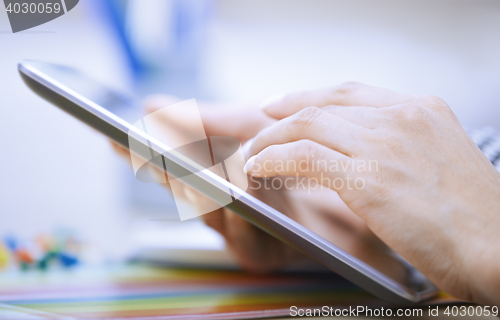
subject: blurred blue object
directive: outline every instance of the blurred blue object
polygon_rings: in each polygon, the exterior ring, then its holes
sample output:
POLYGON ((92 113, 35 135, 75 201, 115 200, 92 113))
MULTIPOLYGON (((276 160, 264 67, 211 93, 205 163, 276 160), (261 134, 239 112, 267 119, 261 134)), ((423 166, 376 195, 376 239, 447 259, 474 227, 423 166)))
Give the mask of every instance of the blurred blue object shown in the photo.
POLYGON ((18 247, 18 241, 12 236, 7 236, 4 238, 4 242, 7 248, 11 251, 16 251, 18 247))
POLYGON ((63 267, 69 268, 75 266, 79 264, 79 259, 74 256, 67 254, 63 252, 59 252, 58 255, 59 260, 63 267))
POLYGON ((146 2, 142 0, 103 0, 98 2, 102 9, 106 21, 110 22, 128 59, 129 65, 135 77, 139 81, 153 73, 162 72, 184 72, 196 73, 206 36, 207 25, 209 21, 211 9, 211 0, 153 0, 146 2))
POLYGON ((126 27, 125 14, 126 10, 127 0, 102 0, 97 2, 101 6, 103 10, 105 20, 109 21, 112 26, 127 57, 129 65, 135 76, 139 75, 145 70, 134 51, 127 37, 126 31, 126 27))

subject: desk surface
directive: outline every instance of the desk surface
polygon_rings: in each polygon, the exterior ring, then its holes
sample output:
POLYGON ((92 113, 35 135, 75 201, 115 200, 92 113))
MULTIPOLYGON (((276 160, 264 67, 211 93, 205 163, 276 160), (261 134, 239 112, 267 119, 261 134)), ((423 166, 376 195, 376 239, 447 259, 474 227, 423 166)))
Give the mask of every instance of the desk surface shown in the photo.
MULTIPOLYGON (((0 319, 3 314, 24 312, 31 315, 42 316, 49 315, 48 319, 114 319, 118 318, 139 319, 149 318, 176 319, 196 316, 201 319, 248 319, 254 317, 281 317, 290 315, 290 307, 309 308, 316 306, 329 306, 335 308, 343 308, 360 305, 372 308, 388 307, 387 303, 372 296, 334 274, 285 274, 260 276, 234 271, 187 270, 156 268, 139 265, 130 265, 93 269, 84 268, 68 271, 56 271, 45 273, 34 271, 9 274, 0 272, 0 319)), ((448 297, 441 297, 441 301, 450 301, 448 297)))

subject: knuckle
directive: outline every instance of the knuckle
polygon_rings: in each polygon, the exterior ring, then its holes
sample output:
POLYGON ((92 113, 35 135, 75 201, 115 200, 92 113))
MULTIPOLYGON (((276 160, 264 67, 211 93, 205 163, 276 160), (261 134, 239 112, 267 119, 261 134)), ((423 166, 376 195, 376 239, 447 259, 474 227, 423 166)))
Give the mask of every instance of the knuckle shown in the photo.
POLYGON ((423 97, 423 98, 428 106, 432 109, 437 111, 441 110, 442 111, 449 111, 451 110, 449 106, 443 99, 436 96, 428 95, 423 97))
POLYGON ((316 150, 315 146, 312 141, 303 139, 305 140, 299 140, 297 143, 297 149, 300 153, 301 157, 305 157, 305 156, 316 152, 316 150))
POLYGON ((321 109, 314 107, 307 107, 296 114, 293 118, 291 122, 291 130, 296 131, 302 131, 306 130, 315 124, 319 117, 321 117, 322 113, 321 109))
POLYGON ((421 99, 427 102, 431 105, 436 106, 443 105, 447 105, 447 104, 444 100, 439 97, 431 95, 425 95, 421 97, 421 99))
POLYGON ((411 106, 407 111, 407 119, 409 122, 423 124, 427 122, 431 115, 430 109, 422 104, 418 103, 411 106))
POLYGON ((394 115, 400 126, 406 127, 407 128, 411 127, 416 129, 421 130, 425 129, 429 127, 433 124, 434 113, 432 109, 424 102, 420 100, 414 100, 406 104, 401 107, 396 109, 394 115))
POLYGON ((332 88, 332 94, 349 94, 363 86, 363 84, 358 82, 353 81, 349 81, 341 84, 332 88))

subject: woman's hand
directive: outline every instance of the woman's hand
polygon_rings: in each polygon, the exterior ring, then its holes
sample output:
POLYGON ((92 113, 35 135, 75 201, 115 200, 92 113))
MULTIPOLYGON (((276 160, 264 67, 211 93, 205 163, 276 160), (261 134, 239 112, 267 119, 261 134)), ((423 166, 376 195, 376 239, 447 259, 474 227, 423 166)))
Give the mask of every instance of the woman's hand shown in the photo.
POLYGON ((441 289, 459 298, 486 304, 500 302, 500 175, 468 136, 453 113, 444 101, 436 97, 402 94, 354 83, 348 83, 337 87, 288 95, 266 106, 263 110, 270 116, 281 120, 263 130, 244 146, 248 160, 244 170, 252 176, 260 177, 296 175, 306 177, 338 192, 340 197, 354 213, 363 219, 377 236, 417 268, 441 289))
MULTIPOLYGON (((250 179, 248 192, 343 249, 354 254, 365 262, 376 265, 378 269, 400 279, 406 278, 406 271, 392 257, 383 243, 373 235, 363 220, 352 213, 333 190, 317 190, 262 188, 257 187, 258 179, 250 179)), ((221 208, 213 212, 201 216, 205 223, 220 233, 242 267, 253 272, 267 272, 285 267, 292 267, 310 263, 303 255, 254 226, 238 215, 225 208, 221 208)), ((263 129, 277 122, 255 107, 239 109, 235 111, 216 105, 209 105, 205 103, 197 104, 207 136, 219 135, 236 137, 243 143, 263 129)), ((203 212, 211 200, 191 188, 185 187, 181 196, 195 208, 203 212)), ((145 103, 146 113, 151 113, 178 102, 176 98, 160 95, 147 99, 145 103)), ((168 133, 169 137, 181 133, 189 135, 191 131, 189 117, 182 116, 181 119, 188 119, 181 128, 175 126, 175 132, 168 133)), ((163 119, 158 119, 164 129, 168 129, 170 121, 168 112, 162 112, 163 119)), ((130 160, 130 155, 127 150, 114 145, 118 152, 130 160)), ((172 118, 179 118, 178 109, 172 118)), ((157 168, 158 175, 165 176, 157 168)))

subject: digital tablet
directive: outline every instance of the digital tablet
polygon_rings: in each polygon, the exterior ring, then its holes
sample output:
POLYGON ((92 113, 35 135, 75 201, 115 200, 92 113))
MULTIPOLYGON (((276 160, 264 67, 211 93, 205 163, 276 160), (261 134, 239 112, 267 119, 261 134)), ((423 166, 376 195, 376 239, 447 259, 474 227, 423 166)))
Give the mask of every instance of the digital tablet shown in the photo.
MULTIPOLYGON (((131 142, 142 146, 143 151, 161 155, 163 164, 160 169, 168 167, 169 175, 178 176, 192 175, 189 185, 218 203, 230 196, 235 200, 225 206, 256 226, 377 297, 396 304, 405 304, 421 302, 434 296, 438 290, 433 284, 407 262, 384 246, 373 245, 374 238, 352 235, 340 225, 338 234, 347 236, 337 237, 339 242, 328 240, 307 228, 278 211, 217 175, 200 169, 197 163, 179 153, 169 152, 171 148, 158 142, 155 137, 142 133, 139 138, 131 142), (359 248, 371 248, 366 256, 360 252, 359 248), (357 245, 350 245, 349 241, 355 241, 357 245)), ((21 76, 30 89, 46 100, 95 129, 125 148, 129 148, 131 141, 130 132, 133 128, 133 123, 140 119, 133 101, 79 72, 69 67, 34 61, 23 61, 17 66, 21 76)))

